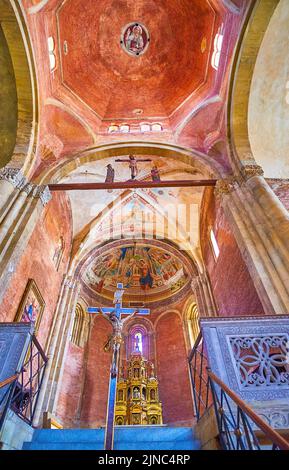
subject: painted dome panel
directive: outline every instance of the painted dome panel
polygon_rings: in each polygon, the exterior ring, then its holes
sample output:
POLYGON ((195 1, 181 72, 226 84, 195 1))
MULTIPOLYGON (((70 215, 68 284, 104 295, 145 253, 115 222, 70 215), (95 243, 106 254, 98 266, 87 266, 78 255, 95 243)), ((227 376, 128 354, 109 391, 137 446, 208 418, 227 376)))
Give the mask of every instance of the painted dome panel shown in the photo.
POLYGON ((132 300, 139 301, 163 299, 165 297, 169 297, 180 291, 189 282, 189 277, 183 264, 175 255, 157 247, 144 245, 132 245, 115 248, 103 254, 91 262, 83 275, 83 281, 90 289, 104 297, 112 300, 117 283, 123 283, 125 290, 125 296, 132 300))

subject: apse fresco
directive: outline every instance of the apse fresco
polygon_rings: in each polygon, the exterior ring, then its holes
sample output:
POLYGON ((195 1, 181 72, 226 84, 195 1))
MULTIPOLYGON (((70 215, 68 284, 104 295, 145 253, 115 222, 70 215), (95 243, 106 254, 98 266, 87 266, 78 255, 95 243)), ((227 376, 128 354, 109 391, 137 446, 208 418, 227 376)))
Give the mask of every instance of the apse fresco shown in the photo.
POLYGON ((100 294, 109 293, 113 293, 116 287, 117 283, 121 282, 124 286, 127 294, 138 294, 170 292, 174 293, 178 291, 186 284, 188 276, 182 263, 174 255, 156 247, 140 246, 130 246, 117 248, 97 258, 88 268, 84 276, 84 282, 91 288, 100 294))

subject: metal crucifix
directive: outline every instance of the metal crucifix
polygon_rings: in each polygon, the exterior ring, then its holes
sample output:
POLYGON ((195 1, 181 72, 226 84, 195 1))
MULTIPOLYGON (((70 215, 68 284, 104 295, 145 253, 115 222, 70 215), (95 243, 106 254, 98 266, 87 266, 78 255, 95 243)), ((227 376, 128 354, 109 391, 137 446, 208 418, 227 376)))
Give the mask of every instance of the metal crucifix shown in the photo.
POLYGON ((100 313, 112 324, 113 332, 109 340, 109 345, 113 352, 112 362, 111 366, 107 410, 106 430, 105 439, 105 450, 113 450, 114 426, 115 404, 117 384, 117 379, 119 356, 120 347, 122 342, 123 325, 133 316, 137 314, 142 315, 146 315, 150 314, 150 309, 144 309, 126 308, 122 307, 122 299, 124 291, 122 282, 117 284, 117 289, 114 295, 114 307, 88 307, 87 312, 91 314, 95 314, 100 313), (126 315, 128 316, 122 320, 122 315, 126 315))
POLYGON ((135 180, 137 176, 138 172, 138 169, 137 164, 141 162, 150 162, 153 160, 149 159, 136 159, 134 155, 129 155, 129 159, 118 159, 114 161, 117 162, 124 162, 129 163, 129 167, 131 172, 131 180, 135 180))

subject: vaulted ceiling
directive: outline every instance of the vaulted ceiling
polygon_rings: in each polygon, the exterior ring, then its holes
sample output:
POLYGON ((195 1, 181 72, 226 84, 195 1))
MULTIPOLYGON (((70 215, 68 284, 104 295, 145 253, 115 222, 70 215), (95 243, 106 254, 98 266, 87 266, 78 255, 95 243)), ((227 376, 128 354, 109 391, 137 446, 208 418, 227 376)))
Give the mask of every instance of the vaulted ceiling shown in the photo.
POLYGON ((182 103, 201 87, 206 85, 209 72, 208 64, 215 31, 220 25, 220 16, 209 0, 195 0, 193 9, 191 0, 176 1, 172 0, 156 0, 136 1, 119 0, 113 2, 89 0, 69 0, 61 5, 56 13, 60 46, 62 82, 64 86, 103 120, 111 121, 136 119, 135 110, 139 109, 142 114, 142 119, 158 120, 170 117, 182 103), (150 43, 146 52, 138 57, 132 57, 121 48, 120 41, 122 28, 134 20, 138 20, 146 27, 150 35, 150 43), (65 54, 63 47, 64 40, 68 46, 65 54))
MULTIPOLYGON (((231 171, 226 152, 226 108, 231 59, 250 0, 23 0, 36 61, 39 88, 40 126, 34 179, 44 182, 104 182, 108 163, 114 167, 116 181, 126 181, 130 177, 128 163, 117 163, 115 158, 132 152, 137 158, 146 157, 151 162, 139 164, 138 180, 151 179, 151 165, 157 165, 162 180, 208 178, 231 171), (146 50, 138 56, 127 50, 126 31, 135 23, 142 25, 149 39, 146 50), (122 132, 121 125, 126 125, 126 132, 122 132)), ((190 280, 196 273, 196 266, 201 263, 199 234, 200 216, 203 188, 162 189, 69 192, 72 213, 73 237, 72 259, 88 295, 100 295, 101 302, 110 302, 116 282, 126 280, 130 299, 146 302, 158 302, 180 296, 190 290, 190 280)))
MULTIPOLYGON (((172 142, 207 153, 219 142, 225 139, 226 125, 225 118, 227 87, 231 58, 246 11, 251 1, 245 0, 97 0, 22 0, 34 48, 40 86, 40 139, 38 149, 38 167, 35 174, 39 174, 65 156, 76 153, 90 146, 110 142, 133 141, 139 140, 146 141, 172 142), (138 56, 128 54, 121 43, 123 29, 132 22, 138 22, 147 29, 150 39, 149 45, 144 53, 138 56), (112 134, 107 131, 112 124, 129 124, 129 133, 116 132, 112 134), (161 128, 141 133, 140 123, 159 123, 161 128)), ((225 167, 229 163, 223 161, 225 167)))

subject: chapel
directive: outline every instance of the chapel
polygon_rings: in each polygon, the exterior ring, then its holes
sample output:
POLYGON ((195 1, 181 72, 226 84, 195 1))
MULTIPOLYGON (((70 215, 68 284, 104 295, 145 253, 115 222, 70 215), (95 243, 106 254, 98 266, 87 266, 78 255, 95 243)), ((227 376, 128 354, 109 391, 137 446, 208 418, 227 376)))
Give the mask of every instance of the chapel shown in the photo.
POLYGON ((289 449, 289 1, 281 0, 0 0, 0 450, 264 450, 289 449))

